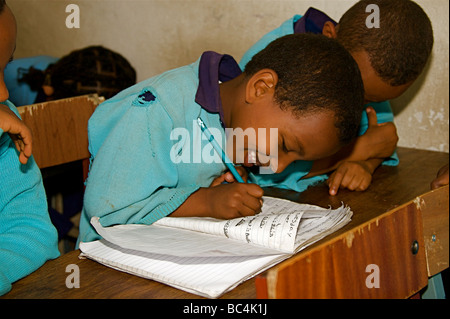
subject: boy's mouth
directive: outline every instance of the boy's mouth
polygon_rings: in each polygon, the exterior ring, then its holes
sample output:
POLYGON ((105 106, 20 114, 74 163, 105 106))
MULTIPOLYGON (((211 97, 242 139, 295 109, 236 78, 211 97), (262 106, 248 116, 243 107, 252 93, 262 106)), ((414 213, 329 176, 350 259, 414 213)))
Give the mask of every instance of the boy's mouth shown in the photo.
POLYGON ((257 152, 253 150, 247 150, 244 158, 244 162, 241 164, 246 167, 261 166, 269 166, 270 164, 269 162, 265 164, 262 164, 259 159, 258 156, 257 152))
POLYGON ((270 174, 277 172, 278 165, 278 161, 276 157, 271 157, 260 153, 250 149, 243 151, 245 152, 244 161, 240 164, 250 169, 260 169, 261 174, 261 169, 264 170, 264 174, 268 174, 270 171, 270 174))

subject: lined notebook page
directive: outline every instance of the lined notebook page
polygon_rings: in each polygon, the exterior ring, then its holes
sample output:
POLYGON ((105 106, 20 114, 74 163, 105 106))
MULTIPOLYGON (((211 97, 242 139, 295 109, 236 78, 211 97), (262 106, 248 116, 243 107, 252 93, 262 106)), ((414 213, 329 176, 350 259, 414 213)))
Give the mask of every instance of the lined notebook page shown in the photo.
POLYGON ((103 228, 97 219, 92 219, 91 223, 102 238, 114 244, 123 248, 152 253, 186 257, 231 256, 258 256, 280 254, 277 250, 270 249, 227 238, 223 236, 219 236, 188 230, 156 225, 121 225, 103 228))
POLYGON ((289 256, 285 254, 259 257, 240 256, 230 257, 181 257, 153 254, 121 248, 105 241, 101 240, 87 243, 80 243, 81 255, 95 260, 105 265, 131 274, 161 282, 182 290, 210 298, 216 298, 235 287, 240 283, 252 277, 289 256))

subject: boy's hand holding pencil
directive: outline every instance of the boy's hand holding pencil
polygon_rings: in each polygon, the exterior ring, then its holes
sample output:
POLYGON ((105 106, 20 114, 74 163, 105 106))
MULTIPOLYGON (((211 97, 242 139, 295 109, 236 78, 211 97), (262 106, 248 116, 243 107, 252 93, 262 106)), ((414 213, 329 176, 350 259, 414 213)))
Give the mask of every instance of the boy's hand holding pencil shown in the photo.
MULTIPOLYGON (((231 183, 238 182, 234 176, 230 171, 227 171, 227 172, 214 179, 210 186, 212 187, 215 186, 219 185, 223 183, 231 183)), ((240 166, 236 166, 235 168, 246 184, 247 182, 248 177, 248 173, 247 171, 244 167, 240 166)))
POLYGON ((231 219, 246 216, 251 216, 261 212, 262 203, 263 189, 258 185, 250 183, 239 183, 235 182, 227 184, 220 184, 206 188, 200 188, 190 196, 186 200, 181 206, 170 215, 172 217, 188 217, 192 216, 201 217, 211 217, 221 219, 231 219))

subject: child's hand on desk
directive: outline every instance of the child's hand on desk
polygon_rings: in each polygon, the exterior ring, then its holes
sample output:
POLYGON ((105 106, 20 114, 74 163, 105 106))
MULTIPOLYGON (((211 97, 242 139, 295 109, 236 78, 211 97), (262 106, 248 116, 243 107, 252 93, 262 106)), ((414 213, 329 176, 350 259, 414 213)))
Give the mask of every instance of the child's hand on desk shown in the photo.
POLYGON ((327 181, 329 188, 329 195, 336 195, 340 187, 341 188, 346 188, 352 191, 363 191, 367 189, 371 183, 373 171, 375 170, 376 166, 372 167, 377 164, 375 162, 372 166, 371 160, 367 161, 344 162, 332 173, 327 181))
POLYGON ((22 164, 26 164, 32 152, 32 135, 31 131, 10 109, 5 105, 0 104, 0 128, 5 132, 9 134, 15 145, 20 154, 19 156, 19 160, 22 164))

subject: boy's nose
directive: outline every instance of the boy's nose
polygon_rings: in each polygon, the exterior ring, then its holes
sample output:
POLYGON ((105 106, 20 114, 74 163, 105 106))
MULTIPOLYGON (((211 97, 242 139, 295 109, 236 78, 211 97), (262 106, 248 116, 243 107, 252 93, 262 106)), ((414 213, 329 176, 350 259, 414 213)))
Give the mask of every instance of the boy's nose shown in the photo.
POLYGON ((293 162, 288 156, 284 156, 279 154, 278 157, 278 158, 272 160, 271 162, 271 166, 272 170, 276 172, 276 173, 280 173, 286 169, 289 164, 293 162))

